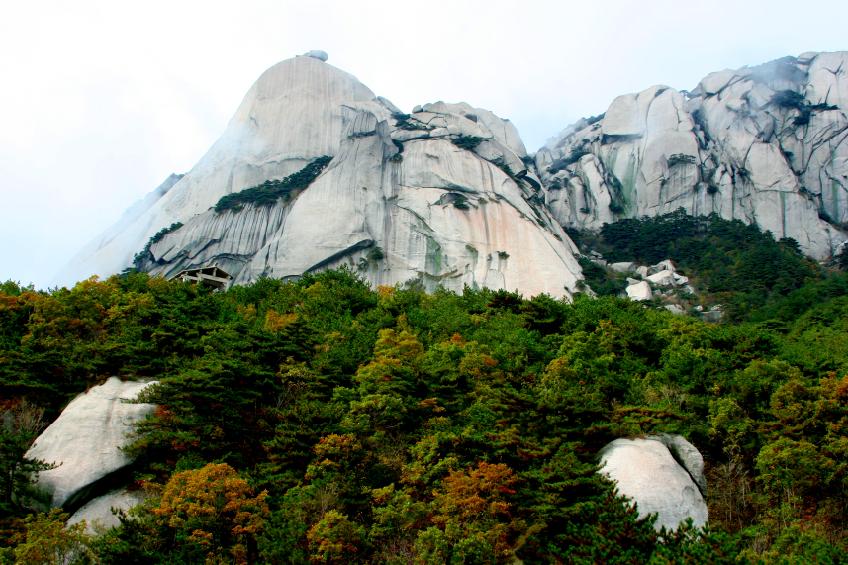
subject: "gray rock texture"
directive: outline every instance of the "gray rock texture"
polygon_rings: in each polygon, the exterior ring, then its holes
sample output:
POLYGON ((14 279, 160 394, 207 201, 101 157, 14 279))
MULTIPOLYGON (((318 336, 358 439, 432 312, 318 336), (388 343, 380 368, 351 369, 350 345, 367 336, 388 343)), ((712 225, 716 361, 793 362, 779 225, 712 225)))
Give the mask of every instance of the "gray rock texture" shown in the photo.
POLYGON ((51 495, 50 505, 54 507, 72 506, 84 500, 92 486, 100 480, 130 464, 132 460, 120 449, 127 444, 135 425, 153 411, 154 405, 129 403, 150 383, 123 382, 113 376, 106 383, 92 388, 71 401, 56 420, 46 428, 26 454, 27 458, 40 460, 57 466, 39 473, 37 484, 51 495))
POLYGON ((466 285, 568 297, 582 275, 572 242, 544 206, 544 194, 514 125, 490 112, 464 104, 433 103, 421 106, 411 115, 402 114, 389 101, 376 96, 352 76, 310 55, 284 61, 267 70, 251 88, 223 135, 197 165, 141 215, 129 217, 74 260, 62 278, 69 281, 96 274, 111 274, 125 269, 154 233, 178 221, 184 225, 152 245, 142 268, 167 277, 187 268, 217 264, 242 284, 266 276, 289 278, 320 269, 349 265, 375 285, 420 280, 428 290, 440 286, 459 291, 466 285), (221 197, 292 174, 320 156, 333 156, 329 165, 309 187, 265 207, 251 204, 222 212, 212 209, 221 197))
POLYGON ((629 299, 635 301, 642 301, 651 300, 653 294, 649 283, 645 281, 634 281, 628 284, 625 289, 626 294, 629 299))
POLYGON ((546 202, 557 219, 565 226, 594 229, 621 218, 659 215, 681 208, 694 215, 716 213, 722 217, 757 224, 778 238, 793 237, 807 254, 817 258, 829 257, 846 238, 848 217, 848 53, 809 53, 796 58, 789 57, 759 66, 711 73, 689 94, 662 85, 616 98, 602 116, 576 122, 538 151, 534 159, 546 190, 546 202))
POLYGON ((605 446, 600 454, 601 473, 615 482, 619 493, 636 503, 640 518, 656 512, 655 528, 675 529, 688 518, 692 518, 694 526, 701 527, 707 524, 708 512, 700 487, 686 468, 692 468, 698 481, 706 486, 703 476, 703 460, 695 448, 680 436, 662 436, 637 439, 617 439, 605 446), (673 455, 668 445, 672 445, 688 467, 684 467, 673 455))
POLYGON ((113 509, 126 512, 145 501, 147 497, 142 490, 130 490, 122 488, 92 499, 72 514, 66 523, 70 525, 85 521, 87 534, 98 534, 120 525, 120 521, 113 509))
POLYGON ((326 53, 315 50, 272 66, 250 88, 222 136, 186 175, 170 179, 79 253, 56 280, 65 285, 95 274, 107 275, 123 271, 158 231, 179 222, 182 226, 150 245, 138 264, 146 271, 170 277, 184 269, 218 265, 242 284, 264 276, 291 278, 309 272, 348 264, 375 285, 420 281, 426 289, 482 286, 568 298, 582 275, 574 246, 561 227, 596 229, 617 219, 656 215, 682 208, 694 215, 711 214, 755 224, 779 237, 793 237, 807 254, 820 259, 829 258, 848 237, 848 53, 810 53, 757 66, 711 73, 690 93, 659 85, 614 99, 604 115, 575 123, 529 158, 514 125, 490 112, 464 103, 420 104, 408 115, 346 73, 326 63, 326 53), (265 205, 253 203, 215 212, 219 199, 293 174, 324 155, 333 159, 313 183, 265 205))
POLYGON ((305 53, 304 56, 311 57, 319 60, 325 63, 328 59, 328 55, 326 51, 320 50, 312 50, 305 53))
POLYGON ((669 450, 672 455, 679 464, 684 467, 698 487, 701 493, 706 497, 707 487, 706 479, 704 475, 704 462, 703 457, 697 449, 693 445, 680 435, 662 434, 656 436, 650 436, 650 439, 656 439, 662 442, 669 450))

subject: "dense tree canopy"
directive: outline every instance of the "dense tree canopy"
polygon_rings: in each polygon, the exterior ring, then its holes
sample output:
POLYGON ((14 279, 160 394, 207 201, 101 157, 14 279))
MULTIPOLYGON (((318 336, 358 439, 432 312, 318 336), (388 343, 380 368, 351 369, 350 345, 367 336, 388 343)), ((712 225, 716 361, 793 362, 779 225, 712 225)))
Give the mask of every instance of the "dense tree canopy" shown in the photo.
MULTIPOLYGON (((576 297, 572 305, 543 295, 527 299, 511 292, 467 289, 462 296, 441 290, 428 295, 415 286, 372 289, 348 271, 309 274, 292 283, 267 279, 221 292, 135 273, 42 293, 7 282, 0 289, 0 396, 8 413, 54 416, 73 395, 111 376, 159 379, 144 397, 160 407, 140 428, 135 478, 159 494, 124 518, 122 526, 95 541, 74 537, 88 558, 105 562, 435 563, 554 562, 718 562, 790 559, 836 563, 848 550, 844 517, 848 508, 848 307, 845 275, 814 272, 807 284, 791 284, 745 315, 755 321, 709 324, 612 297, 576 297), (597 451, 612 439, 656 432, 682 433, 705 454, 709 485, 710 531, 687 528, 659 534, 615 493, 613 485, 597 473, 597 451)), ((4 559, 38 548, 45 537, 68 539, 44 514, 32 516, 24 497, 4 496, 4 559)), ((3 469, 20 469, 21 446, 35 437, 33 426, 23 439, 0 425, 3 469)), ((25 489, 20 480, 7 480, 4 489, 25 489)), ((804 278, 810 265, 802 260, 797 266, 804 278)))

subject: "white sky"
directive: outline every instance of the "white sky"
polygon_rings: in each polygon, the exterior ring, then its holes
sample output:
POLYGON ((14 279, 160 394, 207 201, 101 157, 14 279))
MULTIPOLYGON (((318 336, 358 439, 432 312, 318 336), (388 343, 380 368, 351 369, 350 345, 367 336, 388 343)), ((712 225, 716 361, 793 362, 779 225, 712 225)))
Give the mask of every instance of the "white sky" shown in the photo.
POLYGON ((437 100, 465 101, 514 121, 531 153, 575 119, 604 112, 614 96, 660 83, 691 90, 706 73, 809 51, 847 50, 848 2, 842 1, 618 1, 371 1, 180 1, 0 1, 0 281, 10 279, 46 288, 54 275, 83 245, 116 221, 125 209, 159 184, 171 172, 187 172, 219 136, 252 82, 271 64, 314 48, 329 51, 329 63, 349 72, 402 109, 437 100))

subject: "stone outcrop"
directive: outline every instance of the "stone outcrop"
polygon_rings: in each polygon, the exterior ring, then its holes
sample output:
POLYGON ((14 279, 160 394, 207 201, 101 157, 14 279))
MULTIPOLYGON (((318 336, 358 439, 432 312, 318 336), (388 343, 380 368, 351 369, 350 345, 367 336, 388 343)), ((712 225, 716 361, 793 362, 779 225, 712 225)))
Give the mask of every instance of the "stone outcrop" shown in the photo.
POLYGON ((848 210, 848 53, 811 53, 754 67, 710 73, 691 93, 659 85, 614 99, 605 114, 574 123, 530 158, 513 124, 490 112, 467 104, 434 103, 417 106, 407 115, 343 71, 328 65, 326 52, 312 51, 269 68, 250 89, 221 137, 186 176, 171 178, 73 259, 58 281, 65 284, 93 275, 116 274, 134 263, 143 270, 169 277, 185 269, 218 266, 243 284, 264 276, 292 278, 308 272, 347 265, 376 285, 419 281, 427 288, 487 287, 568 297, 582 276, 573 245, 561 227, 594 229, 623 218, 658 215, 681 208, 694 215, 712 214, 756 224, 778 237, 793 237, 807 254, 824 260, 848 239, 848 210), (326 157, 330 162, 310 184, 228 208, 216 207, 221 198, 285 185, 283 180, 326 157))
POLYGON ((92 388, 71 401, 56 420, 46 428, 26 454, 26 458, 40 460, 56 467, 39 473, 37 485, 50 494, 50 506, 72 508, 81 503, 105 480, 131 463, 131 458, 120 449, 127 445, 136 424, 150 414, 154 408, 152 404, 130 403, 150 383, 134 382, 123 382, 114 376, 103 384, 92 388))
POLYGON ((546 202, 555 216, 565 226, 594 229, 622 218, 659 215, 681 208, 694 215, 717 214, 722 217, 757 224, 778 238, 793 237, 807 254, 817 258, 829 257, 848 236, 848 115, 848 52, 836 53, 811 53, 733 71, 727 70, 708 75, 691 93, 658 86, 616 98, 603 115, 574 123, 536 153, 535 161, 545 188, 546 202))
POLYGON ((675 529, 688 518, 692 519, 695 526, 702 527, 707 524, 708 512, 704 498, 706 483, 703 473, 703 459, 698 451, 681 436, 664 435, 633 439, 617 439, 605 446, 600 453, 600 472, 615 482, 618 492, 635 503, 640 517, 657 514, 655 528, 675 529))
POLYGON ((703 457, 700 453, 693 445, 680 435, 662 434, 650 437, 660 440, 667 447, 674 458, 689 474, 698 487, 703 496, 707 494, 707 486, 706 479, 704 475, 704 462, 703 457))
POLYGON ((122 488, 107 493, 91 500, 78 509, 67 521, 67 526, 85 521, 87 534, 98 534, 120 525, 120 519, 113 510, 126 512, 144 502, 147 497, 142 490, 130 490, 122 488))
POLYGON ((171 276, 185 269, 215 264, 234 276, 235 283, 247 283, 263 275, 288 279, 312 271, 346 265, 362 273, 372 284, 394 284, 418 279, 430 290, 440 285, 453 290, 478 286, 568 297, 582 275, 571 242, 544 205, 544 193, 514 125, 488 111, 463 104, 435 103, 417 107, 412 114, 403 114, 387 100, 376 96, 352 76, 325 63, 326 54, 314 53, 281 62, 265 72, 250 89, 225 132, 199 163, 141 215, 125 222, 72 262, 74 270, 65 274, 65 280, 123 271, 160 229, 182 224, 147 247, 138 265, 151 273, 171 276), (293 191, 274 201, 215 211, 215 205, 224 196, 289 176, 323 156, 333 157, 326 169, 307 187, 293 191))
POLYGON ((642 301, 651 300, 653 296, 652 290, 649 283, 645 281, 638 281, 629 279, 628 284, 625 289, 626 294, 629 299, 635 301, 642 301))

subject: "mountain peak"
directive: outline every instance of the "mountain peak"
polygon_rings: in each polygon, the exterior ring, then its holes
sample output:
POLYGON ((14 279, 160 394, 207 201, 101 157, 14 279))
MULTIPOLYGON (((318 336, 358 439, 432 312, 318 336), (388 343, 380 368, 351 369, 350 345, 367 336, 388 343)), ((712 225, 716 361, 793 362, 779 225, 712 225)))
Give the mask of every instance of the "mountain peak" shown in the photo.
POLYGON ((756 66, 710 74, 689 94, 662 85, 614 98, 606 114, 573 124, 530 158, 513 124, 491 112, 465 104, 430 103, 405 114, 347 73, 326 63, 326 52, 314 51, 272 65, 250 88, 222 136, 192 170, 166 191, 160 191, 142 214, 129 216, 75 259, 64 281, 119 272, 135 261, 136 267, 165 276, 214 264, 233 275, 236 282, 249 282, 261 276, 296 277, 306 272, 347 265, 375 284, 394 284, 416 279, 427 288, 461 289, 466 285, 568 297, 582 276, 574 246, 562 228, 593 229, 624 218, 659 215, 682 208, 691 215, 711 214, 755 224, 779 238, 792 237, 811 257, 826 258, 848 238, 848 53, 807 54, 756 66), (235 206, 217 206, 223 197, 235 206))
POLYGON ((322 269, 347 265, 375 284, 395 284, 417 279, 428 290, 440 286, 459 291, 466 285, 568 297, 581 277, 572 242, 543 206, 540 183, 528 166, 526 151, 514 126, 491 112, 464 104, 430 103, 407 115, 387 100, 376 95, 353 76, 326 63, 325 53, 312 53, 282 61, 265 71, 248 91, 223 135, 191 171, 139 218, 120 229, 120 235, 73 265, 102 273, 119 272, 132 262, 140 269, 170 277, 184 270, 215 265, 232 275, 236 282, 249 282, 261 276, 287 278, 322 269))

